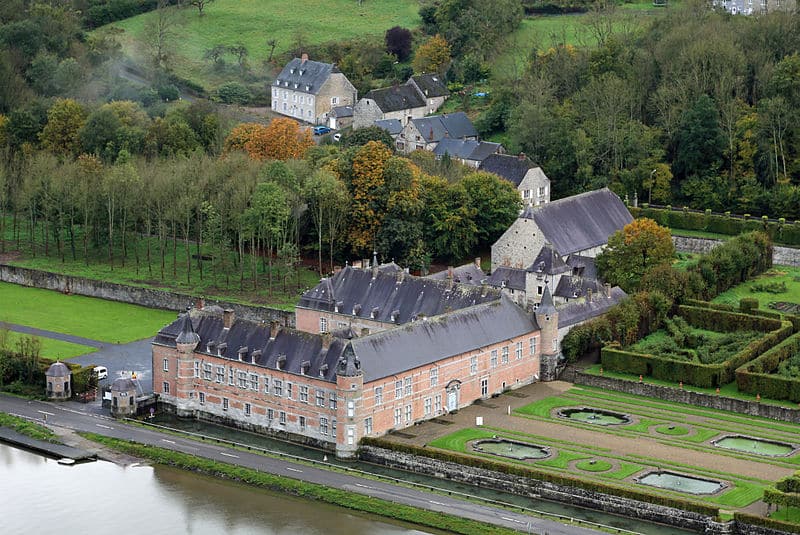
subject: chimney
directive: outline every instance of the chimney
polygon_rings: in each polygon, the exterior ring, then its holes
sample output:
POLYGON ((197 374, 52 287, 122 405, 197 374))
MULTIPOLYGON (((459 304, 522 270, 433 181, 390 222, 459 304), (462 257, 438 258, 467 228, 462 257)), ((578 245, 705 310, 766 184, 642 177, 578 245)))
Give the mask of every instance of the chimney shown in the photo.
POLYGON ((321 333, 320 337, 321 335, 322 347, 327 350, 330 346, 333 337, 331 333, 329 332, 324 332, 326 333, 321 333))
POLYGON ((447 271, 447 278, 449 279, 453 279, 454 275, 454 267, 452 266, 448 266, 447 271))
POLYGON ((611 284, 609 283, 605 283, 604 288, 606 297, 609 298, 611 297, 611 284))
POLYGON ((270 340, 274 340, 281 329, 281 325, 279 320, 274 320, 270 322, 270 340))
POLYGON ((201 296, 201 298, 199 298, 195 301, 194 306, 197 310, 202 310, 204 307, 204 300, 201 296))
POLYGON ((301 64, 304 64, 309 58, 307 53, 303 53, 301 56, 301 64))
POLYGON ((230 329, 234 321, 234 311, 231 309, 225 309, 223 312, 223 327, 226 329, 230 329))
POLYGON ((526 157, 525 153, 524 152, 520 152, 517 157, 519 161, 525 161, 526 157))
POLYGON ((370 265, 369 259, 363 259, 362 262, 362 266, 366 272, 368 269, 369 271, 370 265))
POLYGON ((586 297, 587 303, 591 303, 592 301, 593 295, 593 291, 591 288, 587 288, 587 292, 586 297))
POLYGON ((481 268, 481 257, 475 257, 474 262, 476 267, 479 269, 481 268))
POLYGON ((365 327, 362 327, 360 333, 361 333, 360 336, 365 336, 369 335, 370 331, 369 328, 365 327))
POLYGON ((405 270, 401 269, 397 271, 396 276, 397 283, 401 283, 404 281, 405 275, 405 270))

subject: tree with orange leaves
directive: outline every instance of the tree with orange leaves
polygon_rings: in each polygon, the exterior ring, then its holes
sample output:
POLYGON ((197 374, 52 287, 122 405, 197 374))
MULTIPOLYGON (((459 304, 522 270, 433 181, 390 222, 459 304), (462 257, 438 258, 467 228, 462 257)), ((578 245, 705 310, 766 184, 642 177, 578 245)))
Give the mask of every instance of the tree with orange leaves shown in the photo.
POLYGON ((258 123, 241 123, 234 128, 224 141, 223 149, 224 153, 235 151, 245 151, 245 145, 256 133, 267 128, 266 125, 258 123))
POLYGON ((267 126, 255 123, 246 123, 236 126, 225 141, 225 151, 238 150, 245 150, 252 159, 265 160, 285 160, 302 158, 308 148, 314 145, 310 130, 301 130, 297 122, 289 118, 279 118, 274 120, 267 126))
POLYGON ((387 197, 384 190, 385 182, 384 172, 387 162, 391 156, 391 151, 382 143, 375 141, 370 141, 355 153, 352 163, 352 175, 350 179, 350 188, 352 193, 350 237, 351 245, 355 252, 368 253, 375 247, 375 237, 381 226, 385 217, 387 197))

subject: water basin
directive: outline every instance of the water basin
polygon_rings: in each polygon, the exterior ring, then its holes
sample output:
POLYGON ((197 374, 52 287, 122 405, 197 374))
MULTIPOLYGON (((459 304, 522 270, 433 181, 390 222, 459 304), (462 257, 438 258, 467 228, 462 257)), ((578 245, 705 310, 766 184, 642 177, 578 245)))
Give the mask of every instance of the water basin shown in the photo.
POLYGON ((582 408, 562 409, 557 413, 560 417, 597 425, 616 425, 627 424, 631 422, 631 418, 624 414, 601 409, 589 408, 582 408))
POLYGON ((751 453, 768 456, 787 456, 795 451, 795 447, 790 444, 738 435, 728 436, 712 442, 715 446, 747 453, 751 453))
POLYGON ((723 489, 726 485, 722 482, 679 474, 671 472, 659 471, 651 472, 635 480, 639 483, 660 488, 681 492, 699 495, 702 494, 713 494, 723 489))
POLYGON ((550 449, 546 447, 527 443, 504 439, 490 439, 477 441, 473 445, 473 450, 494 455, 518 459, 542 459, 550 456, 550 449))

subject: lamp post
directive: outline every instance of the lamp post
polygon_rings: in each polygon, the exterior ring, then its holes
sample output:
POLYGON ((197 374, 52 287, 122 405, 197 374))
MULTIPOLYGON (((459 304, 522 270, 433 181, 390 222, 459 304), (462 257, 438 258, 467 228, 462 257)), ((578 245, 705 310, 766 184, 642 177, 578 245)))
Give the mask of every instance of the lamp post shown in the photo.
POLYGON ((650 174, 649 188, 648 193, 648 205, 651 204, 651 198, 652 188, 654 177, 653 179, 655 172, 656 174, 657 169, 653 169, 650 174))

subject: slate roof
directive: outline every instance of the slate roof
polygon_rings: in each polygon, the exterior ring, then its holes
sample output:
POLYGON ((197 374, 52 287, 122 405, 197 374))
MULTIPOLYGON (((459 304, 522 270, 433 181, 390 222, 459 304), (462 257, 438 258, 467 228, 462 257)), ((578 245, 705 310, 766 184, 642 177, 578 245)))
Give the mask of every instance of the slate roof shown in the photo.
POLYGON ((529 159, 525 158, 520 159, 518 156, 499 154, 492 154, 482 161, 479 169, 493 173, 507 180, 518 187, 528 170, 536 166, 529 159))
POLYGON ((510 289, 525 291, 526 270, 515 268, 502 266, 497 268, 496 268, 487 280, 488 285, 499 288, 506 287, 510 289))
POLYGON ((594 258, 575 254, 568 256, 566 262, 573 274, 581 276, 584 278, 594 279, 598 279, 596 266, 594 258))
POLYGON ((527 270, 529 272, 543 273, 549 275, 554 275, 571 271, 571 269, 562 259, 560 254, 549 244, 545 244, 542 248, 534 261, 527 270))
MULTIPOLYGON (((549 285, 545 285, 541 300, 538 305, 536 312, 539 314, 554 314, 556 310, 549 287, 549 285)), ((559 327, 560 325, 560 317, 559 319, 559 327)))
POLYGON ((570 326, 600 315, 624 299, 627 295, 620 287, 613 287, 611 290, 611 298, 605 297, 603 294, 595 295, 590 303, 583 301, 578 301, 569 303, 558 309, 559 315, 558 327, 561 328, 570 326))
MULTIPOLYGON (((281 371, 300 375, 303 362, 309 362, 310 366, 304 374, 330 382, 335 382, 335 373, 338 362, 349 340, 331 338, 329 347, 325 349, 323 336, 281 327, 277 334, 271 330, 270 325, 236 318, 230 329, 224 329, 222 316, 194 310, 190 313, 195 332, 199 335, 200 341, 194 353, 225 357, 232 361, 240 361, 275 370, 281 360, 281 371), (225 344, 224 349, 219 346, 225 344)), ((182 317, 158 331, 153 344, 175 347, 175 340, 182 330, 182 317)))
POLYGON ((442 138, 433 151, 437 157, 441 157, 446 153, 452 157, 465 160, 482 161, 490 155, 501 149, 502 145, 498 143, 471 140, 467 140, 448 138, 442 138))
POLYGON ((450 93, 439 74, 423 74, 410 77, 409 83, 413 80, 422 93, 428 98, 445 96, 449 96, 450 93))
POLYGON ((634 219, 619 197, 607 188, 603 188, 558 200, 553 202, 526 208, 521 217, 534 220, 546 239, 563 255, 569 255, 584 250, 606 244, 610 235, 622 228, 634 219))
POLYGON ((124 392, 132 390, 137 390, 136 385, 131 378, 127 377, 121 377, 116 379, 115 379, 111 385, 111 390, 114 392, 124 392))
POLYGON ((200 341, 199 335, 194 332, 192 322, 189 314, 182 314, 180 330, 181 330, 175 341, 182 344, 194 344, 200 341))
POLYGON ((450 285, 448 281, 416 277, 403 273, 389 273, 378 271, 375 278, 371 269, 358 269, 348 266, 331 277, 324 279, 315 287, 307 291, 301 297, 297 307, 333 312, 338 309, 339 313, 389 323, 404 324, 423 317, 429 317, 479 304, 499 300, 500 294, 497 290, 461 284, 450 285))
POLYGON ((373 100, 383 113, 399 111, 422 107, 426 107, 426 101, 413 86, 405 85, 399 85, 391 87, 371 90, 363 98, 373 100))
POLYGON ((447 137, 455 139, 470 137, 477 137, 478 133, 464 112, 456 112, 456 113, 412 119, 411 121, 423 137, 427 143, 438 142, 447 137))
POLYGON ((383 120, 375 120, 374 125, 387 131, 390 135, 395 136, 399 135, 403 129, 401 122, 397 119, 387 119, 383 120))
POLYGON ((338 118, 352 117, 354 113, 352 106, 338 106, 331 109, 331 115, 338 118))
POLYGON ((603 290, 603 284, 595 279, 569 275, 563 275, 560 279, 553 295, 568 299, 572 299, 586 296, 591 288, 593 295, 597 295, 603 290))
POLYGON ((71 373, 70 369, 63 363, 57 361, 49 366, 45 373, 46 377, 65 377, 70 375, 71 373))
MULTIPOLYGON (((486 278, 485 272, 473 262, 453 268, 453 281, 457 283, 472 285, 480 285, 482 280, 486 278)), ((449 272, 449 268, 429 275, 424 278, 436 280, 447 280, 449 272)))
POLYGON ((352 346, 361 363, 365 383, 404 372, 433 362, 538 330, 535 320, 505 297, 501 299, 432 318, 418 321, 399 327, 352 340, 352 346))
POLYGON ((273 82, 272 86, 290 89, 316 95, 330 75, 335 72, 333 64, 320 62, 309 60, 304 61, 300 58, 295 58, 288 62, 281 72, 273 82))

